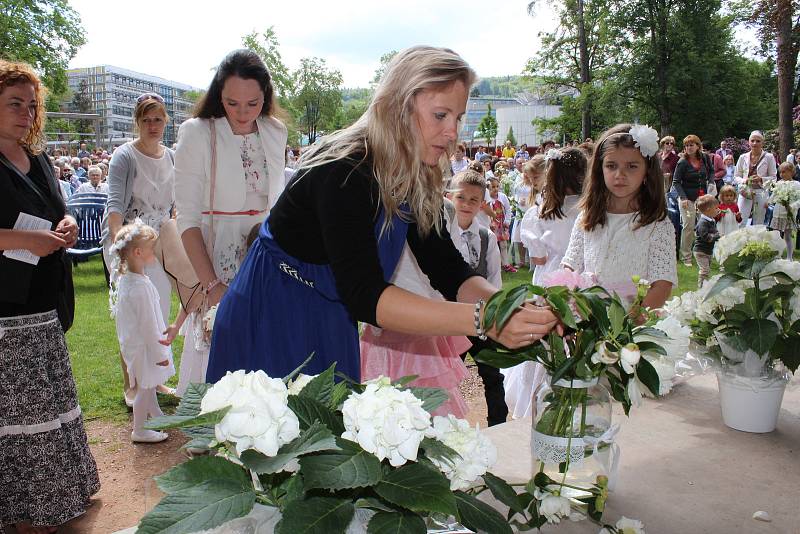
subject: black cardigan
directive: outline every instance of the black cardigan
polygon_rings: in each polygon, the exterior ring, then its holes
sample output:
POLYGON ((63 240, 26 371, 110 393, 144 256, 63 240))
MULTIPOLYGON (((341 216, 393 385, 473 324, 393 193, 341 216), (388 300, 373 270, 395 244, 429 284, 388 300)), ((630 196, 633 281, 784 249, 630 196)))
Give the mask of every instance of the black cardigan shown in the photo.
MULTIPOLYGON (((48 256, 41 258, 36 266, 7 258, 0 253, 0 317, 11 317, 43 312, 56 309, 60 294, 67 288, 71 289, 71 272, 70 265, 63 250, 59 250, 48 256)), ((12 230, 21 211, 52 222, 51 230, 64 218, 66 208, 47 156, 29 156, 31 168, 27 175, 31 183, 27 182, 19 171, 0 161, 0 228, 12 230)))
MULTIPOLYGON (((270 213, 269 228, 276 241, 285 252, 302 261, 315 264, 330 264, 340 297, 356 320, 376 324, 376 311, 378 300, 389 283, 384 278, 378 256, 378 248, 374 230, 380 203, 378 184, 367 162, 357 166, 355 162, 342 160, 297 173, 287 186, 270 213)), ((454 301, 459 288, 466 279, 477 275, 465 262, 453 244, 443 221, 440 235, 433 229, 425 239, 419 236, 416 225, 412 222, 409 226, 406 239, 421 269, 429 278, 432 286, 443 294, 446 299, 454 301)))

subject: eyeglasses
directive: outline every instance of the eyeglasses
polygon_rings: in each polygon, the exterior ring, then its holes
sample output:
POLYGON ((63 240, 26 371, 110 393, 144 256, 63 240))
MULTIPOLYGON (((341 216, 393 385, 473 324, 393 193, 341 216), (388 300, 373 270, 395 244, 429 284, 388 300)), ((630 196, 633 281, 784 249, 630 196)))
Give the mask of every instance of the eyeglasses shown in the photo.
POLYGON ((163 97, 155 93, 148 92, 142 94, 137 98, 136 103, 138 104, 143 102, 149 99, 153 99, 160 103, 164 103, 163 97))
POLYGON ((676 143, 672 142, 666 141, 668 142, 664 142, 664 145, 673 145, 676 143))

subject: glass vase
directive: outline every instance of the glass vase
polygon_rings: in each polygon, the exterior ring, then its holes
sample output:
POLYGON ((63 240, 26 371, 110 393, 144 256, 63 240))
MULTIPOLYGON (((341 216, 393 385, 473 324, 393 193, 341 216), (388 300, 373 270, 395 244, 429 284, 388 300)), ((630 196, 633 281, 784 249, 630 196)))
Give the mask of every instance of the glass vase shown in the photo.
POLYGON ((596 378, 588 381, 562 379, 555 383, 538 389, 532 402, 533 412, 531 446, 533 471, 532 476, 542 471, 558 484, 562 485, 561 495, 574 498, 588 496, 589 492, 582 489, 591 487, 598 475, 609 475, 609 448, 614 436, 609 436, 612 415, 611 398, 607 389, 596 378))

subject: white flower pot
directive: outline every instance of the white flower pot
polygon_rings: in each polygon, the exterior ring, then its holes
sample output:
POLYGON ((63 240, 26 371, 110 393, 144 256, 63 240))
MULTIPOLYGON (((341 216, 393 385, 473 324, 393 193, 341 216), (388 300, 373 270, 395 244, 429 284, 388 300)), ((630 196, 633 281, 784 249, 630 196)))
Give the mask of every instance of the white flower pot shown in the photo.
POLYGON ((723 422, 728 427, 745 432, 760 433, 770 432, 775 429, 787 381, 782 378, 772 380, 760 378, 743 377, 727 373, 717 373, 723 422))

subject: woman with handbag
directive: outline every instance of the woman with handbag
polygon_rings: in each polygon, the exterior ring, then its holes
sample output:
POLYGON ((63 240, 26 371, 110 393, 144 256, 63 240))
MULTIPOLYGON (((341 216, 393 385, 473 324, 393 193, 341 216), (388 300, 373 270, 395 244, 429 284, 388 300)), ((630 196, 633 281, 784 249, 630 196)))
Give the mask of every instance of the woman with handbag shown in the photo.
MULTIPOLYGON (((169 220, 174 201, 174 152, 162 144, 163 134, 169 118, 162 96, 154 93, 144 93, 138 97, 134 111, 134 120, 139 134, 137 138, 119 147, 114 151, 109 170, 107 207, 104 214, 102 240, 104 247, 103 255, 106 265, 110 266, 112 262, 110 249, 116 235, 122 226, 138 219, 158 232, 164 222, 169 220)), ((157 262, 147 266, 145 273, 158 290, 160 305, 165 325, 170 323, 171 284, 161 264, 157 262)), ((131 386, 125 363, 120 355, 123 376, 125 400, 128 406, 132 406, 136 391, 131 386)), ((159 385, 159 392, 173 394, 173 390, 159 385)))
POLYGON ((752 212, 752 225, 764 225, 769 197, 768 188, 771 183, 777 180, 777 166, 774 156, 763 149, 763 134, 759 131, 754 131, 750 134, 749 141, 751 150, 739 156, 736 166, 735 175, 736 181, 739 185, 739 195, 738 204, 742 219, 741 226, 746 226, 752 212))
POLYGON ((247 252, 246 240, 251 229, 262 222, 283 190, 283 177, 287 129, 277 117, 281 112, 276 102, 270 75, 262 60, 250 50, 235 50, 226 56, 220 64, 206 94, 197 104, 194 117, 181 125, 178 136, 175 188, 178 227, 185 249, 207 298, 207 307, 217 304, 237 272, 247 252))
POLYGON ((475 74, 462 58, 450 49, 420 46, 399 52, 391 62, 366 111, 354 125, 329 135, 304 153, 297 172, 270 213, 216 314, 207 380, 214 383, 228 371, 261 369, 274 377, 284 377, 314 353, 303 373, 316 374, 336 362, 336 370, 357 380, 360 376, 360 352, 356 320, 408 334, 493 337, 512 349, 532 343, 555 327, 555 316, 548 310, 519 307, 501 332, 483 330, 484 302, 497 290, 468 266, 446 232, 443 205, 444 173, 448 167, 475 74), (431 283, 449 302, 430 300, 389 283, 406 242, 431 283))
POLYGON ((74 308, 70 262, 63 251, 76 243, 78 230, 75 220, 66 214, 64 202, 49 159, 41 152, 44 144, 45 90, 30 65, 0 61, 0 251, 0 315, 0 532, 4 525, 15 525, 17 533, 54 533, 59 525, 85 512, 91 496, 99 490, 97 470, 87 442, 64 333, 71 324, 74 308))

